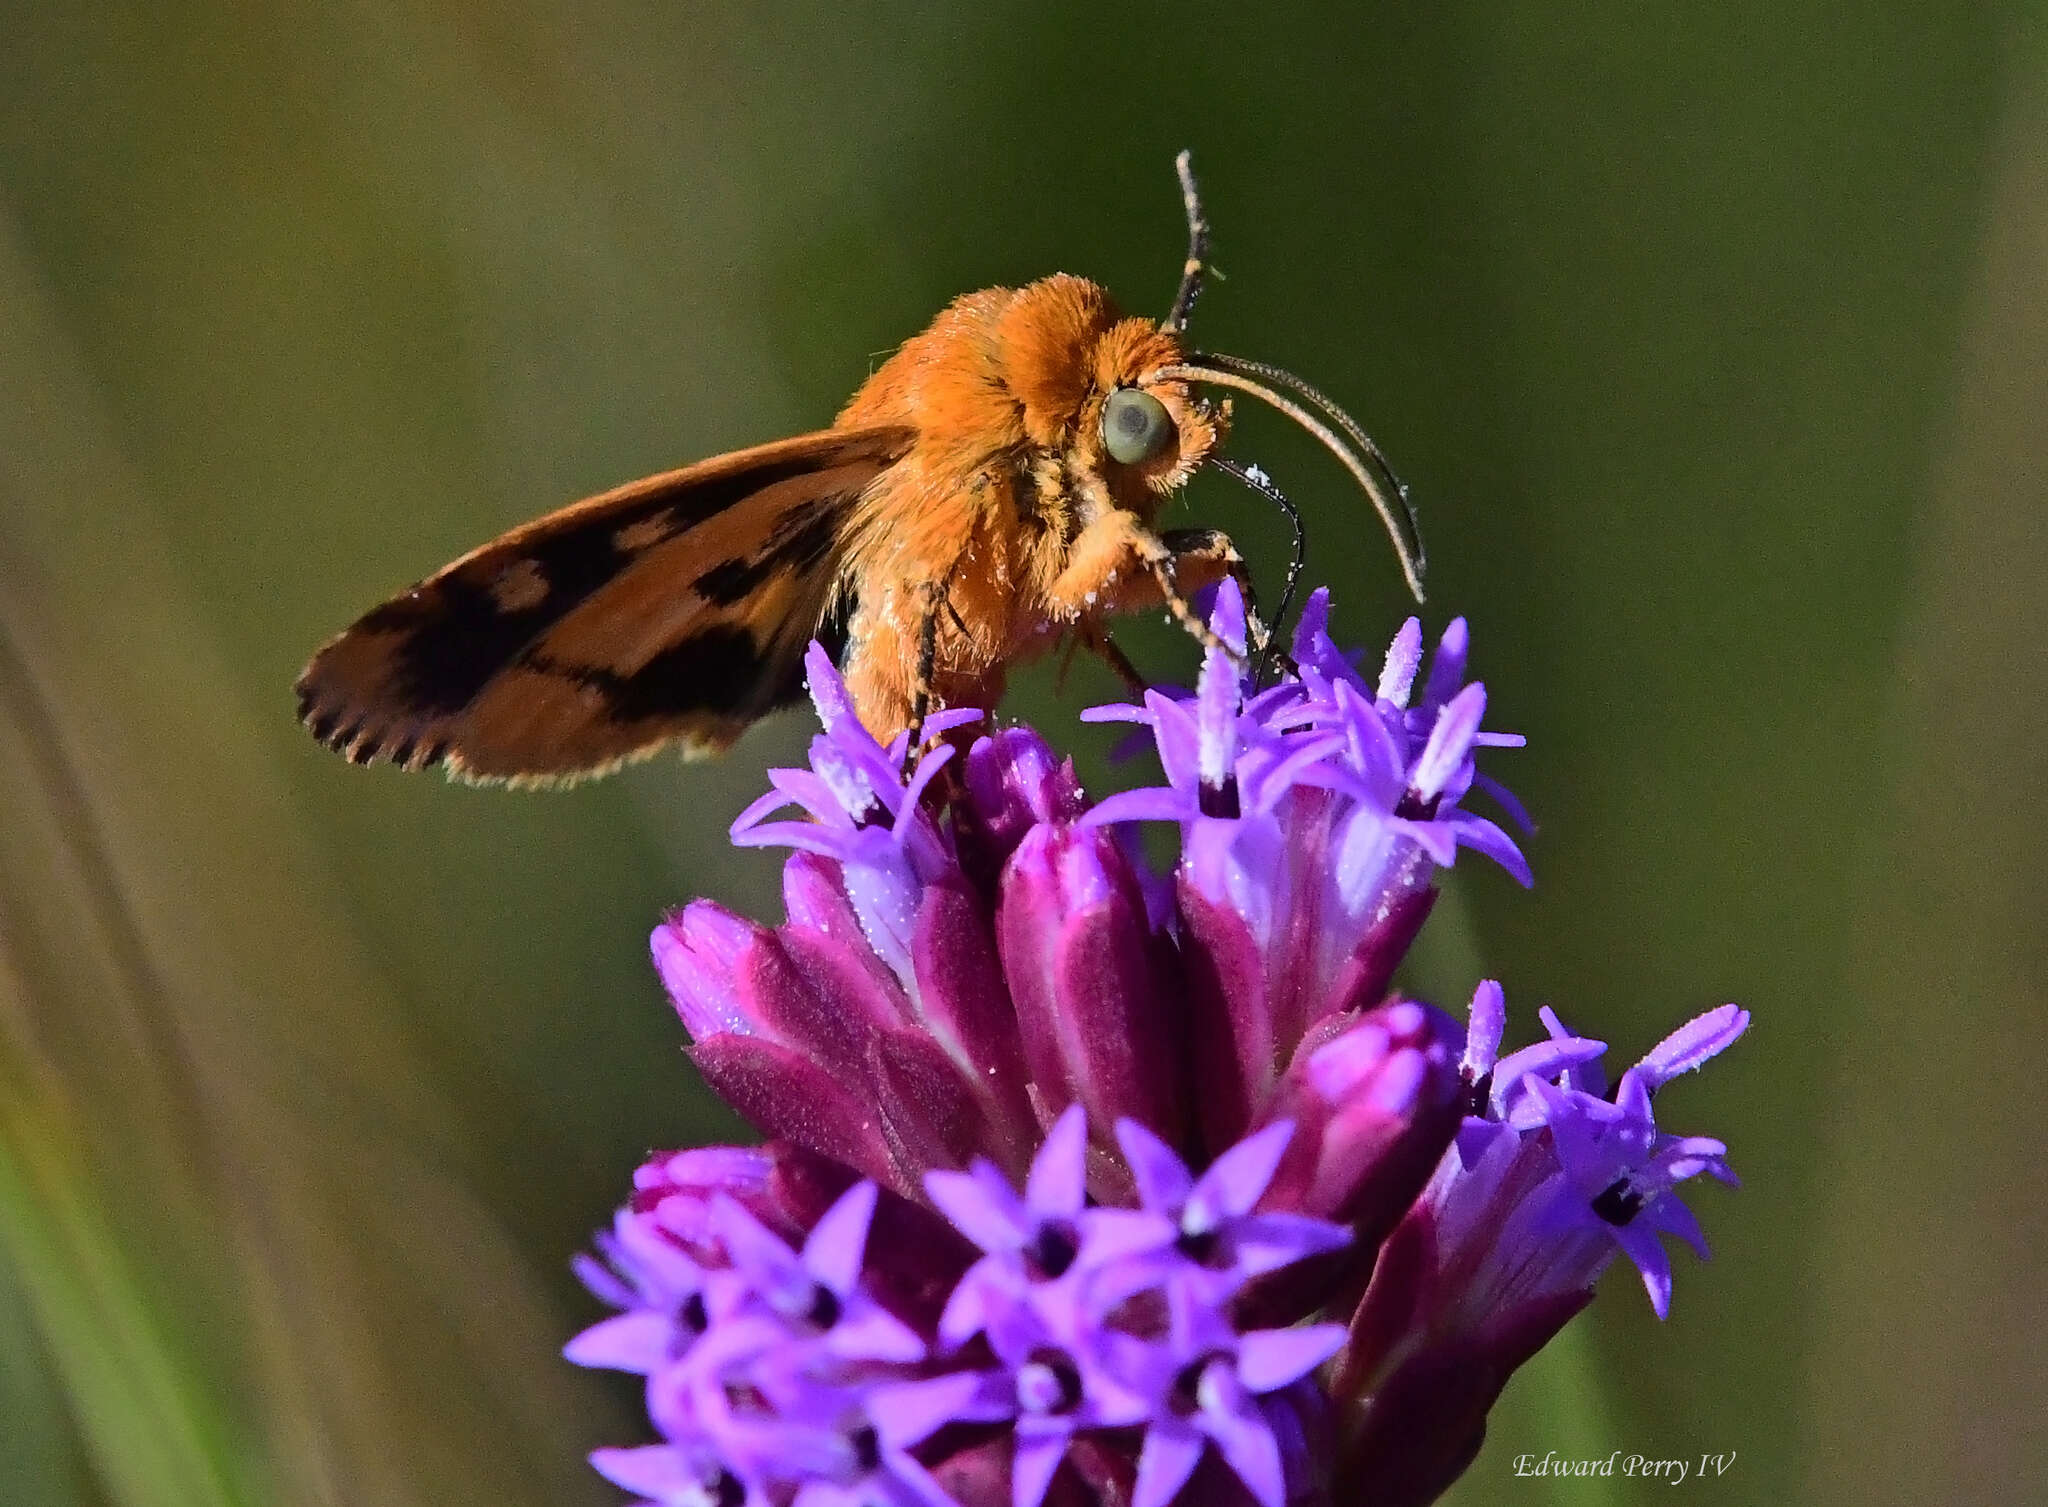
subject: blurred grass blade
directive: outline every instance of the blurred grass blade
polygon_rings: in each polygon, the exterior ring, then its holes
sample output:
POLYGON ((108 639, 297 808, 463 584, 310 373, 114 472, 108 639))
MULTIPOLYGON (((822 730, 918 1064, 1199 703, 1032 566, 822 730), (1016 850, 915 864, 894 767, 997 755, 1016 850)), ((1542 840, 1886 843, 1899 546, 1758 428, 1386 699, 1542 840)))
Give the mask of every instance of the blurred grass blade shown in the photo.
POLYGON ((193 1367, 183 1359, 134 1277, 118 1238, 96 1203, 82 1151, 61 1113, 10 1091, 0 1102, 0 1248, 27 1299, 94 1465, 112 1498, 131 1507, 222 1507, 268 1499, 236 1476, 235 1460, 250 1458, 193 1367))

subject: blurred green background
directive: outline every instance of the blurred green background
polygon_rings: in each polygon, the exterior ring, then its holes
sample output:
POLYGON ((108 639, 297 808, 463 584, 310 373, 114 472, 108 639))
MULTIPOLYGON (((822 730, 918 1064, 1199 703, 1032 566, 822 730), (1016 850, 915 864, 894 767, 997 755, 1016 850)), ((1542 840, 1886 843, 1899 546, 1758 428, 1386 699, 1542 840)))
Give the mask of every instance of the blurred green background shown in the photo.
MULTIPOLYGON (((1659 1326, 1627 1275, 1511 1388, 1457 1502, 2018 1502, 2048 1495, 2048 1220, 2037 1070, 2048 1029, 2048 30, 2033 7, 1953 4, 1076 5, 396 4, 13 5, 0 64, 0 1504, 607 1503, 581 1452, 640 1437, 632 1394, 555 1357, 594 1309, 565 1268, 646 1150, 733 1132, 693 1078, 643 950, 660 910, 702 892, 769 914, 776 864, 724 848, 723 825, 806 733, 796 718, 758 730, 721 766, 653 765, 566 795, 488 793, 343 765, 295 728, 289 684, 312 646, 389 591, 510 523, 623 478, 824 423, 874 360, 961 290, 1072 269, 1158 312, 1182 255, 1171 154, 1195 149, 1224 268, 1195 325, 1202 343, 1299 369, 1366 418, 1415 487, 1433 548, 1431 622, 1469 613, 1496 717, 1532 744, 1495 762, 1539 818, 1533 895, 1468 864, 1417 956, 1412 983, 1455 1006, 1483 971, 1504 978, 1525 1032, 1545 999, 1631 1057, 1687 1013, 1738 997, 1758 1020, 1737 1051, 1662 1101, 1672 1128, 1725 1135, 1748 1187, 1699 1196, 1716 1261, 1681 1260, 1673 1318, 1659 1326), (1717 1482, 1515 1480, 1515 1453, 1737 1455, 1717 1482)), ((1388 551, 1328 461, 1270 416, 1246 414, 1238 438, 1301 500, 1347 636, 1380 642, 1404 613, 1388 551)), ((1285 536, 1247 500, 1206 479, 1190 500, 1276 570, 1285 536)), ((1106 684, 1040 675, 1014 704, 1056 731, 1106 684)), ((1184 672, 1186 647, 1148 623, 1132 639, 1141 663, 1184 672)))

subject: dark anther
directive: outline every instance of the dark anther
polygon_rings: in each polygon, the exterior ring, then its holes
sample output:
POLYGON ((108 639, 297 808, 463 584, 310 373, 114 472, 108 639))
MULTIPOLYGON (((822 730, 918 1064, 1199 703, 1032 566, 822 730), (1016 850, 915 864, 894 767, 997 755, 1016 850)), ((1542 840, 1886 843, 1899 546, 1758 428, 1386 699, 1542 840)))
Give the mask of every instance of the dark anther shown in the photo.
POLYGON ((1190 1231, 1183 1230, 1176 1239, 1176 1248, 1190 1260, 1203 1267, 1211 1267, 1218 1264, 1222 1243, 1214 1230, 1190 1231))
POLYGON ((1034 1239, 1024 1252, 1028 1261, 1046 1278, 1058 1278, 1071 1267, 1078 1254, 1077 1232, 1066 1221, 1046 1221, 1040 1225, 1034 1239))
POLYGON ((857 1462, 863 1472, 871 1472, 881 1464, 881 1455, 878 1436, 873 1428, 864 1426, 852 1432, 847 1439, 852 1448, 857 1462))
POLYGON ((706 1507, 742 1507, 748 1497, 748 1489, 743 1481, 730 1470, 722 1470, 707 1480, 700 1480, 685 1499, 706 1507))
POLYGON ((702 1294, 693 1292, 684 1298, 677 1311, 678 1322, 693 1335, 701 1335, 709 1326, 708 1311, 702 1294))
POLYGON ((839 1295, 821 1284, 815 1287, 811 1303, 805 1315, 806 1322, 819 1331, 829 1329, 838 1322, 843 1310, 839 1295))
POLYGON ((1467 1097, 1465 1112, 1468 1116, 1484 1117, 1486 1107, 1489 1102, 1494 1073, 1490 1070, 1474 1079, 1466 1079, 1467 1097))
POLYGON ((1618 1227, 1628 1225, 1641 1210, 1644 1204, 1643 1196, 1631 1187, 1626 1177, 1612 1183, 1592 1200, 1591 1210, 1605 1222, 1618 1227))
POLYGON ((1201 814, 1213 818, 1236 819, 1242 814, 1237 780, 1233 777, 1228 779, 1220 786, 1212 786, 1205 781, 1199 785, 1198 804, 1201 814))
POLYGON ((1414 821, 1429 821, 1435 819, 1441 796, 1434 796, 1424 801, 1412 789, 1404 792, 1395 808, 1395 816, 1414 821))

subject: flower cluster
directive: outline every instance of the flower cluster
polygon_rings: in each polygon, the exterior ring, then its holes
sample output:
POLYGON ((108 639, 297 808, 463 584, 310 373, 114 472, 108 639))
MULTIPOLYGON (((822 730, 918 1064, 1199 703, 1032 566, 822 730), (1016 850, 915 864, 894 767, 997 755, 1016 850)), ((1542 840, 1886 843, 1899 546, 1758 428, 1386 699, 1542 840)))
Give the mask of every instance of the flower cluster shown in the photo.
POLYGON ((1721 1142, 1660 1131, 1651 1095, 1741 1035, 1748 1014, 1727 1005, 1680 1029, 1607 1089, 1601 1043, 1572 1035, 1545 1009, 1546 1041, 1502 1056, 1502 992, 1481 984, 1466 1024, 1392 990, 1395 971, 1432 905, 1435 873, 1467 848, 1529 882, 1515 838, 1464 803, 1476 790, 1526 831, 1515 800, 1474 766, 1478 753, 1522 740, 1482 729, 1485 689, 1465 682, 1466 628, 1453 622, 1424 672, 1421 625, 1410 620, 1371 679, 1331 641, 1323 592, 1304 609, 1285 676, 1263 687, 1248 675, 1243 603, 1226 583, 1196 691, 1090 713, 1148 730, 1165 783, 1089 802, 1070 767, 1027 727, 967 739, 976 714, 942 713, 926 730, 949 737, 921 756, 868 734, 822 650, 808 664, 821 729, 806 769, 773 771, 773 790, 734 823, 736 844, 786 846, 784 924, 769 928, 698 900, 655 931, 653 956, 708 1082, 768 1137, 765 1147, 683 1150, 647 1164, 583 1278, 617 1312, 571 1342, 571 1360, 643 1375, 658 1444, 595 1454, 604 1475, 662 1507, 1081 1507, 1088 1502, 1426 1503, 1468 1464, 1505 1378, 1578 1311, 1617 1252, 1635 1263, 1661 1316, 1671 1296, 1664 1234, 1706 1250, 1676 1186, 1701 1172, 1732 1183, 1721 1142), (1145 821, 1177 825, 1180 859, 1169 875, 1149 869, 1135 836, 1145 821))

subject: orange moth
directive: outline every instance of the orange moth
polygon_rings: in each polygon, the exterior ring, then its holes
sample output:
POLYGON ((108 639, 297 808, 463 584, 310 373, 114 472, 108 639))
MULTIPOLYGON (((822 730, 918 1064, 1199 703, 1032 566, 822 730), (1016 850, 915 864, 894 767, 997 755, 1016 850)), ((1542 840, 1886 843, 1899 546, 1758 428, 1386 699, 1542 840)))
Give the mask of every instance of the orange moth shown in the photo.
POLYGON ((1162 607, 1206 642, 1188 594, 1244 568, 1230 540, 1213 530, 1158 531, 1159 512, 1200 466, 1225 470, 1293 512, 1265 474, 1220 455, 1231 414, 1208 390, 1241 390, 1288 413, 1338 456, 1378 510, 1418 600, 1423 558, 1404 490, 1360 425, 1310 385, 1275 367, 1187 348, 1185 326, 1205 276, 1207 231, 1186 152, 1177 161, 1191 240, 1176 301, 1163 321, 1122 315, 1100 285, 1069 275, 961 296, 875 370, 828 429, 723 455, 589 498, 501 535, 366 614, 315 654, 297 683, 301 716, 319 740, 359 763, 382 761, 490 782, 558 783, 603 772, 673 743, 691 756, 723 750, 753 721, 802 695, 802 652, 814 637, 835 651, 863 722, 884 742, 940 706, 994 707, 1011 667, 1066 641, 1100 652, 1130 676, 1106 629, 1114 615, 1162 607))

